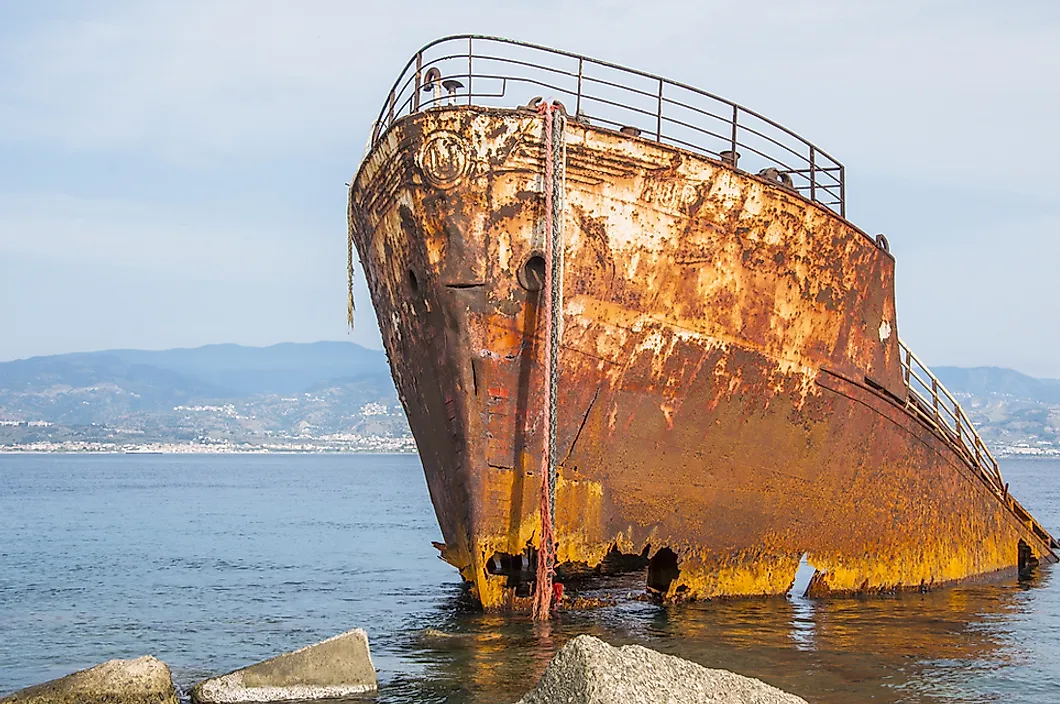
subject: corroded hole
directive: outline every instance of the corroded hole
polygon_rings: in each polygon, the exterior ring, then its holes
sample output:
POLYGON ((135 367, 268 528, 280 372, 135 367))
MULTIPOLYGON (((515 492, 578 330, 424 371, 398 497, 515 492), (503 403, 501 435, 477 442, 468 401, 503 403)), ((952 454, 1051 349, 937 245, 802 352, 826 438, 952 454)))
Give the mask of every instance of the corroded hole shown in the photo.
POLYGON ((664 547, 659 550, 650 560, 648 564, 647 585, 649 589, 662 595, 666 595, 673 580, 679 576, 678 557, 671 549, 664 547))
POLYGON ((419 284, 418 277, 412 269, 408 269, 408 276, 409 282, 412 292, 419 292, 419 284))
POLYGON ((1018 570, 1020 576, 1029 576, 1039 564, 1039 560, 1035 557, 1031 548, 1027 543, 1020 539, 1017 546, 1018 570))
POLYGON ((542 290, 544 286, 545 276, 545 262, 544 258, 541 254, 535 253, 528 258, 519 271, 518 277, 520 285, 528 291, 536 292, 542 290))
POLYGON ((800 559, 792 585, 789 589, 787 595, 788 597, 801 598, 805 598, 811 581, 816 572, 816 568, 808 562, 808 554, 804 553, 800 559))

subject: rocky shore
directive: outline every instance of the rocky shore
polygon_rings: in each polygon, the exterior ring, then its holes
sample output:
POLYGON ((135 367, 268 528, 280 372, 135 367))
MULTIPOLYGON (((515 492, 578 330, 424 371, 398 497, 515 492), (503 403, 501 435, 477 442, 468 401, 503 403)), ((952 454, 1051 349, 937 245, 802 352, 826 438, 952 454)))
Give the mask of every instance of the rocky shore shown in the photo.
MULTIPOLYGON (((757 680, 719 669, 711 669, 634 644, 616 648, 592 636, 581 635, 566 643, 554 656, 535 688, 515 704, 619 704, 663 702, 670 704, 806 704, 805 700, 757 680)), ((191 689, 191 700, 197 704, 290 702, 345 698, 377 690, 377 680, 365 630, 354 629, 320 642, 202 682, 191 689)), ((2 697, 0 704, 179 704, 168 666, 150 655, 131 660, 115 660, 2 697)), ((430 637, 445 636, 436 632, 430 637)))

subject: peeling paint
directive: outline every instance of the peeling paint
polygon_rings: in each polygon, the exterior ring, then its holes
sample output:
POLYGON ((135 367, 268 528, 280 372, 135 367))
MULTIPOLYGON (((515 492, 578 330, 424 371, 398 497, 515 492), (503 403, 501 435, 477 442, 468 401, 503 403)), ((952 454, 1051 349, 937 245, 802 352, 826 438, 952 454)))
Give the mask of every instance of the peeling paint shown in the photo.
MULTIPOLYGON (((818 569, 809 587, 814 595, 921 589, 1016 568, 1021 540, 1042 560, 1054 560, 1050 547, 1002 502, 943 437, 906 409, 895 322, 894 259, 841 217, 786 190, 707 158, 571 121, 567 133, 568 179, 557 446, 562 461, 556 503, 559 560, 568 565, 598 566, 611 551, 650 558, 674 553, 678 571, 659 596, 670 600, 787 593, 804 554, 818 569)), ((542 161, 539 118, 523 111, 454 106, 399 119, 369 155, 350 189, 350 225, 381 327, 395 382, 414 432, 444 541, 443 558, 458 568, 486 608, 517 604, 512 578, 489 571, 494 555, 527 555, 538 547, 543 373, 537 293, 520 286, 517 270, 540 244, 542 161), (409 271, 423 272, 417 292, 410 290, 409 271), (483 282, 473 287, 453 288, 442 282, 483 282)))

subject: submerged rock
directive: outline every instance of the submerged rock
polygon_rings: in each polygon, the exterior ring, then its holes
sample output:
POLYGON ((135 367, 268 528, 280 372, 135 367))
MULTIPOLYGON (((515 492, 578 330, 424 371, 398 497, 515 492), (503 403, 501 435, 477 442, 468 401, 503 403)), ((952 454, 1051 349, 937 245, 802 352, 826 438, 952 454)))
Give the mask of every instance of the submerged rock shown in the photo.
POLYGON ((73 674, 19 691, 0 699, 1 704, 179 704, 168 665, 151 656, 144 656, 130 660, 115 659, 73 674))
POLYGON ((592 636, 582 635, 567 643, 553 658, 535 689, 519 700, 518 704, 631 704, 635 703, 700 704, 705 702, 731 704, 807 704, 805 700, 757 680, 719 669, 710 669, 680 658, 663 654, 638 645, 630 645, 616 648, 592 636))
POLYGON ((367 635, 363 629, 354 629, 320 642, 216 678, 206 680, 196 685, 191 691, 192 701, 204 704, 216 704, 242 702, 273 702, 339 698, 359 694, 377 689, 376 673, 370 655, 367 635))
POLYGON ((419 642, 425 646, 436 649, 462 649, 493 640, 500 640, 503 636, 498 633, 483 632, 473 633, 451 633, 432 628, 427 628, 419 634, 419 642))

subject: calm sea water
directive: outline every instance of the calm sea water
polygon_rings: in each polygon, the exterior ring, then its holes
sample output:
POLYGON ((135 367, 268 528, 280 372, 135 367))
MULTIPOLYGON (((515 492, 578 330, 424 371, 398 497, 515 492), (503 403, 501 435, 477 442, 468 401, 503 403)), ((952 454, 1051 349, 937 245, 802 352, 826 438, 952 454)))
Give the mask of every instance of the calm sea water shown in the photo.
MULTIPOLYGON (((757 677, 816 702, 1060 702, 1060 569, 1043 569, 1030 581, 1011 580, 922 594, 815 602, 802 599, 737 600, 669 607, 622 599, 617 606, 562 615, 550 625, 533 625, 523 616, 487 615, 470 609, 454 571, 438 559, 430 541, 440 539, 418 461, 414 456, 0 456, 0 695, 112 658, 154 654, 170 664, 181 687, 360 625, 368 631, 382 684, 375 702, 512 702, 529 689, 556 649, 576 634, 589 632, 617 644, 637 642, 702 663, 757 677), (421 637, 427 627, 454 634, 443 640, 421 637)), ((1060 461, 1007 461, 1002 468, 1015 493, 1053 533, 1060 533, 1060 461)), ((599 587, 622 596, 639 585, 637 577, 599 587)))

